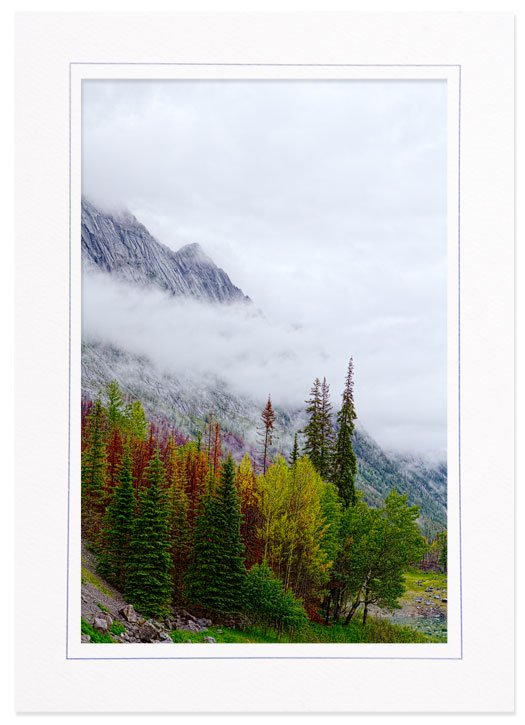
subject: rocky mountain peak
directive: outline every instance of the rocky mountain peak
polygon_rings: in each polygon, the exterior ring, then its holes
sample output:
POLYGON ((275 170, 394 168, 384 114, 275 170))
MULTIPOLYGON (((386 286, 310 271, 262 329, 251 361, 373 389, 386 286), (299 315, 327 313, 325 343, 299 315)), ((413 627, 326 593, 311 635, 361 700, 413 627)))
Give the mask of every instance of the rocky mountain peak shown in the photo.
POLYGON ((175 296, 192 297, 203 301, 217 303, 252 302, 238 287, 233 284, 226 272, 218 267, 197 242, 189 244, 175 252, 155 239, 144 226, 127 209, 110 212, 98 208, 86 198, 82 200, 82 225, 81 233, 83 270, 87 273, 94 268, 129 283, 145 286, 155 286, 175 296))

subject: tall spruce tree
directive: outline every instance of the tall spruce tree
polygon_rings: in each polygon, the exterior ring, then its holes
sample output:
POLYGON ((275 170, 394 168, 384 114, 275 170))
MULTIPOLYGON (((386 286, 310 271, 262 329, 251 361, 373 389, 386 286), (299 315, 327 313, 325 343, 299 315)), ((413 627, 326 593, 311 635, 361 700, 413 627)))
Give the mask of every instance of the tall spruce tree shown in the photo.
POLYGON ((328 477, 333 451, 334 439, 332 421, 332 408, 329 393, 329 386, 325 377, 322 383, 317 377, 312 388, 306 411, 309 415, 309 422, 302 431, 305 436, 304 451, 308 456, 319 474, 324 478, 328 477))
POLYGON ((306 411, 309 416, 309 420, 302 432, 305 437, 304 448, 304 452, 310 459, 317 471, 319 469, 321 458, 321 437, 322 433, 321 412, 321 381, 317 377, 312 387, 309 400, 306 401, 307 405, 306 411))
POLYGON ((169 528, 169 507, 165 487, 166 483, 163 464, 158 446, 144 471, 144 484, 140 490, 138 512, 133 526, 127 570, 125 593, 126 599, 142 614, 148 616, 162 617, 168 614, 171 594, 171 566, 169 528))
POLYGON ((298 442, 297 433, 295 433, 294 438, 294 443, 289 463, 292 467, 296 464, 299 457, 299 453, 298 442))
POLYGON ((186 580, 187 584, 186 593, 190 601, 219 612, 235 612, 241 608, 244 579, 246 572, 243 561, 244 557, 244 549, 240 532, 241 515, 239 498, 235 485, 235 472, 233 460, 230 455, 221 468, 219 481, 214 491, 209 489, 200 506, 195 528, 194 543, 191 562, 186 580))
POLYGON ((107 462, 105 437, 106 415, 100 397, 97 397, 89 414, 86 429, 86 446, 82 452, 81 469, 81 518, 82 532, 87 539, 93 542, 99 532, 104 509, 106 466, 107 462))
POLYGON ((338 430, 331 472, 331 480, 336 485, 345 506, 354 505, 356 500, 355 481, 357 473, 357 462, 352 443, 352 438, 354 431, 354 422, 357 418, 354 406, 353 389, 353 359, 350 357, 344 390, 342 396, 342 405, 337 417, 338 430))
POLYGON ((169 492, 170 536, 170 552, 172 565, 171 572, 173 599, 174 603, 181 600, 184 586, 184 576, 186 572, 191 548, 191 530, 188 520, 189 503, 186 488, 187 482, 184 467, 178 466, 174 472, 169 492))
POLYGON ((322 478, 326 479, 329 474, 332 461, 334 445, 334 435, 332 419, 332 405, 330 401, 330 386, 324 377, 321 387, 320 429, 320 451, 318 471, 322 478))
POLYGON ((134 492, 132 470, 133 464, 129 444, 124 444, 122 463, 118 476, 118 485, 114 490, 104 516, 99 546, 99 557, 98 570, 100 574, 122 591, 125 585, 126 571, 128 563, 136 504, 134 492))

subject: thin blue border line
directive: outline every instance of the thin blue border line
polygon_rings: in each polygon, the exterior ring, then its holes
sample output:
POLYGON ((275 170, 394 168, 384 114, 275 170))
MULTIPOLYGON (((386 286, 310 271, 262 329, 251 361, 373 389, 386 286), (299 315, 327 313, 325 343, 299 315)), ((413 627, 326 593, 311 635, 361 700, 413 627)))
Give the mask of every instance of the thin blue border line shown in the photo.
POLYGON ((373 660, 463 660, 462 565, 461 494, 461 315, 460 252, 461 232, 461 64, 326 64, 304 63, 193 63, 171 62, 70 62, 69 64, 69 375, 68 398, 69 405, 68 416, 68 507, 67 538, 66 629, 66 660, 73 660, 215 660, 304 659, 313 660, 336 659, 373 660), (72 175, 71 160, 72 130, 71 109, 72 65, 146 65, 179 66, 282 67, 441 67, 445 68, 454 67, 458 69, 458 289, 458 460, 459 527, 460 645, 460 657, 402 657, 326 656, 322 657, 312 656, 303 657, 296 656, 192 657, 68 657, 69 578, 70 495, 71 467, 70 453, 71 447, 71 267, 72 231, 71 216, 72 198, 71 191, 72 175))
POLYGON ((462 581, 462 539, 461 494, 461 286, 460 282, 461 276, 461 79, 461 66, 459 66, 458 87, 458 255, 457 259, 458 271, 458 382, 458 476, 459 532, 459 565, 460 611, 460 637, 461 659, 463 656, 463 619, 462 596, 463 592, 462 581))
MULTIPOLYGON (((77 65, 136 65, 145 66, 149 65, 164 66, 195 66, 199 67, 206 66, 235 67, 242 67, 246 66, 251 67, 434 67, 438 68, 449 67, 461 68, 460 64, 367 64, 305 63, 251 63, 181 62, 128 62, 124 61, 102 62, 78 61, 76 62, 70 62, 70 66, 77 65)), ((219 80, 232 80, 230 79, 216 79, 219 80)), ((340 79, 343 80, 355 80, 353 79, 340 79)), ((375 80, 373 79, 362 79, 365 80, 375 80)), ((185 80, 183 79, 173 79, 176 80, 185 80)))
POLYGON ((67 512, 67 557, 66 574, 67 578, 66 585, 66 604, 67 608, 66 617, 66 659, 68 659, 69 635, 69 583, 70 573, 69 569, 70 551, 70 521, 71 511, 70 507, 71 475, 71 370, 72 366, 71 361, 71 333, 72 325, 71 302, 71 277, 72 265, 71 261, 72 253, 72 225, 71 221, 72 205, 72 128, 72 101, 71 97, 72 91, 72 68, 70 63, 69 70, 69 155, 68 163, 69 185, 69 217, 68 221, 69 227, 69 239, 68 272, 69 276, 68 285, 69 294, 68 313, 68 343, 69 347, 68 368, 68 450, 67 454, 68 462, 68 489, 67 512))

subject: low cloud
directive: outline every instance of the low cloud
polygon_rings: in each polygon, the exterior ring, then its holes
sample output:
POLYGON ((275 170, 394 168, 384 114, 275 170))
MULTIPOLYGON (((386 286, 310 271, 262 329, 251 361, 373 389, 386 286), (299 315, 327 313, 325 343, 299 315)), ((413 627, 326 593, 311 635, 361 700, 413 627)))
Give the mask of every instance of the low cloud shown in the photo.
POLYGON ((443 400, 442 381, 432 378, 432 371, 423 370, 417 356, 408 361, 403 357, 401 340, 417 326, 417 320, 395 319, 364 329, 326 325, 317 327, 293 326, 270 320, 254 307, 214 305, 169 296, 158 290, 132 287, 101 273, 84 274, 82 298, 82 340, 110 343, 138 355, 146 356, 161 370, 198 381, 200 376, 217 375, 235 391, 263 404, 269 392, 276 407, 297 409, 303 407, 315 377, 326 378, 330 384, 334 411, 338 408, 349 357, 354 355, 356 406, 361 423, 385 447, 422 453, 439 450, 444 427, 439 418, 443 400), (384 350, 379 361, 372 343, 378 334, 387 345, 392 344, 390 365, 384 370, 384 350), (419 408, 418 386, 427 401, 424 411, 419 408), (429 385, 435 390, 434 401, 428 394, 429 385))

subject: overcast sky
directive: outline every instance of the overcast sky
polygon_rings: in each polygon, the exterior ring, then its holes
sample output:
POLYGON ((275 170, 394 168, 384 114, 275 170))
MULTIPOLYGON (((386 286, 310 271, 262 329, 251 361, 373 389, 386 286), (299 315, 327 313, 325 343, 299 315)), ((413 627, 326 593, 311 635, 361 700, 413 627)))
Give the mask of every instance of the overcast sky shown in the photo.
MULTIPOLYGON (((446 443, 446 83, 435 81, 89 81, 83 83, 83 194, 105 207, 127 207, 158 240, 175 249, 196 241, 265 314, 265 331, 258 329, 262 323, 230 320, 240 351, 255 350, 241 367, 229 366, 224 344, 217 359, 263 399, 271 382, 273 402, 292 397, 299 404, 307 397, 314 377, 327 377, 337 409, 349 355, 354 356, 357 412, 362 425, 384 446, 422 453, 445 452, 446 443), (281 364, 288 341, 295 352, 293 365, 281 364), (264 365, 257 367, 257 339, 264 340, 264 365)), ((213 315, 196 314, 203 335, 220 338, 213 315)))

